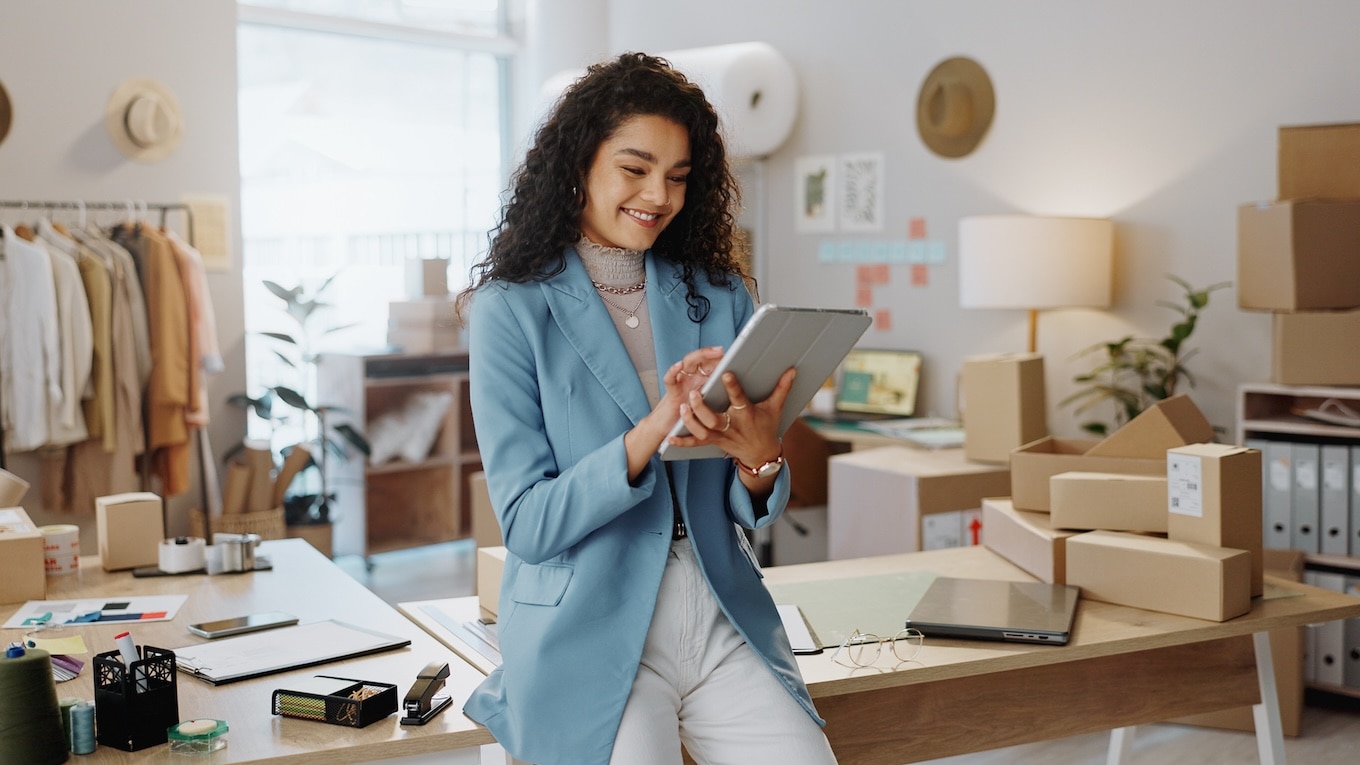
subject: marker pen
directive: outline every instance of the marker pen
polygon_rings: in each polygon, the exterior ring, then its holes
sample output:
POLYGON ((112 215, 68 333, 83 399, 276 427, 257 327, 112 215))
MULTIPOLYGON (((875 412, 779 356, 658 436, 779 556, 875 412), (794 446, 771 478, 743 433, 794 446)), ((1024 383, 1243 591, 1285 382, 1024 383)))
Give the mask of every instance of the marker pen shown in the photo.
MULTIPOLYGON (((115 636, 114 641, 123 663, 128 669, 129 674, 133 673, 132 664, 141 658, 138 652, 134 641, 129 632, 124 632, 115 636)), ((144 675, 139 674, 136 679, 138 690, 145 691, 147 687, 144 675)))

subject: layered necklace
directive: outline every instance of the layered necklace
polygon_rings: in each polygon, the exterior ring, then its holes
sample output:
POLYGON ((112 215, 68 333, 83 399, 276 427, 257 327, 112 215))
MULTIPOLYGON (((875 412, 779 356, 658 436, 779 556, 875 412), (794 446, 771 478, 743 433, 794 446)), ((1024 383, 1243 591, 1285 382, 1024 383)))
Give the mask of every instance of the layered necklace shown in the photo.
POLYGON ((646 283, 645 279, 633 285, 625 287, 612 287, 597 281, 592 281, 593 286, 600 292, 601 299, 609 306, 619 311, 626 317, 624 323, 630 330, 639 327, 640 321, 636 315, 646 297, 645 290, 646 283), (642 292, 631 309, 622 306, 607 297, 606 293, 620 296, 632 294, 642 292))

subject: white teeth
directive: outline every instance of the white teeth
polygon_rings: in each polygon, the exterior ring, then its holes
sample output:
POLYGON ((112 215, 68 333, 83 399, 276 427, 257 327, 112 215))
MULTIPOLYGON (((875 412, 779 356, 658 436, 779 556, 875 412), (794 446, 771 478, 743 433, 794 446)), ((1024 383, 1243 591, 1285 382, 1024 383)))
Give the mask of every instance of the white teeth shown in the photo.
POLYGON ((624 210, 627 214, 640 220, 650 222, 660 217, 659 214, 652 214, 631 210, 624 210))

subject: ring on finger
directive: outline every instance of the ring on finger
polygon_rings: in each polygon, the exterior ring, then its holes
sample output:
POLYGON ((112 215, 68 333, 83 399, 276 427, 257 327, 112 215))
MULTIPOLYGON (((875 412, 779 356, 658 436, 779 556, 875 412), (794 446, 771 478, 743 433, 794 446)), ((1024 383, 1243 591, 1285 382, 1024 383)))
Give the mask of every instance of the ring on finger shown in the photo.
POLYGON ((710 370, 704 370, 701 365, 696 367, 697 373, 702 376, 707 376, 710 374, 710 370))
POLYGON ((724 433, 728 431, 731 427, 732 419, 730 413, 724 412, 725 420, 724 427, 718 431, 724 433))
POLYGON ((681 377, 689 376, 690 373, 687 372, 682 368, 677 371, 677 379, 681 377))
POLYGON ((728 408, 731 410, 744 410, 749 405, 744 404, 740 405, 732 405, 728 408))

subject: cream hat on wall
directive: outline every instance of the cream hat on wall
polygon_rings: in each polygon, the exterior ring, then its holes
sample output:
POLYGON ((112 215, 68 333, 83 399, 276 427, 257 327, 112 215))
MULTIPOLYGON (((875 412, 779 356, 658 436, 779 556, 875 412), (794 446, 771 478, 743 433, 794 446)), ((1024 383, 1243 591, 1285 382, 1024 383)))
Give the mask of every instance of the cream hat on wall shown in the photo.
POLYGON ((117 87, 107 103, 105 125, 113 144, 125 155, 142 162, 154 162, 165 158, 177 149, 183 134, 183 125, 179 107, 173 96, 162 84, 150 79, 132 79, 124 82, 117 87))
POLYGON ((995 105, 994 91, 987 73, 977 62, 965 57, 954 57, 942 61, 927 76, 920 90, 917 107, 917 124, 922 140, 930 150, 939 155, 952 158, 965 156, 973 151, 985 135, 992 121, 995 105))

